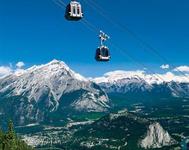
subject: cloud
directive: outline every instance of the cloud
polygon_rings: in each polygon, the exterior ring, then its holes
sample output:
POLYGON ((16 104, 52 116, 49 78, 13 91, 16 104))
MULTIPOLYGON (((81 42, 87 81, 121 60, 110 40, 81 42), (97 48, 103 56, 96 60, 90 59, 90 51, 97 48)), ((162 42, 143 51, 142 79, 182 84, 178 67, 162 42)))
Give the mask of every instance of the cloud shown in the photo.
POLYGON ((169 64, 164 64, 159 67, 162 69, 169 69, 170 68, 169 64))
POLYGON ((178 71, 185 72, 189 72, 189 66, 178 66, 180 67, 176 67, 173 71, 180 72, 178 71))
POLYGON ((9 67, 5 66, 0 66, 0 77, 6 76, 12 73, 13 70, 9 67))
POLYGON ((16 66, 17 67, 14 71, 15 75, 19 76, 23 74, 24 72, 25 74, 25 70, 23 68, 25 65, 25 63, 21 61, 17 63, 16 66))
POLYGON ((20 69, 25 66, 25 63, 21 61, 17 63, 16 66, 16 67, 20 69))
POLYGON ((22 69, 25 65, 25 63, 21 61, 19 62, 18 62, 14 65, 11 63, 9 63, 9 66, 0 66, 0 78, 4 77, 12 73, 17 74, 15 75, 20 75, 24 73, 25 71, 26 70, 22 69), (15 67, 16 65, 16 69, 15 67))

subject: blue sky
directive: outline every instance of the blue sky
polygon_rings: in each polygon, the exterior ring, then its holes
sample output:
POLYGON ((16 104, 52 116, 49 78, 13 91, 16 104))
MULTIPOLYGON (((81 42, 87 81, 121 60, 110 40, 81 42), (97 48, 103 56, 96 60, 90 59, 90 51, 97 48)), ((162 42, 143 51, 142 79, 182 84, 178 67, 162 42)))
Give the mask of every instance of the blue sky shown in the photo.
MULTIPOLYGON (((124 53, 128 53, 139 62, 145 65, 147 69, 152 69, 158 72, 162 71, 159 66, 166 63, 162 61, 159 57, 148 51, 144 50, 140 43, 128 33, 123 31, 109 22, 84 0, 80 0, 84 10, 84 17, 97 28, 102 30, 111 36, 111 38, 107 44, 110 48, 112 57, 111 61, 107 63, 97 63, 94 58, 95 49, 99 46, 98 34, 89 30, 81 21, 77 22, 69 22, 64 19, 64 10, 59 7, 51 0, 0 0, 0 66, 5 66, 10 64, 15 64, 19 61, 23 61, 27 67, 37 64, 46 63, 54 59, 62 60, 70 66, 74 70, 86 76, 98 76, 108 71, 117 70, 130 70, 143 69, 142 66, 138 65, 129 59, 126 55, 122 55, 122 53, 111 45, 112 42, 120 47, 124 53)), ((113 21, 127 27, 138 35, 142 39, 154 47, 162 55, 168 59, 170 64, 176 66, 189 65, 188 57, 189 53, 189 0, 116 0, 118 1, 110 0, 88 0, 94 2, 103 9, 103 13, 111 17, 113 21)), ((67 0, 62 0, 66 3, 70 2, 67 0)))

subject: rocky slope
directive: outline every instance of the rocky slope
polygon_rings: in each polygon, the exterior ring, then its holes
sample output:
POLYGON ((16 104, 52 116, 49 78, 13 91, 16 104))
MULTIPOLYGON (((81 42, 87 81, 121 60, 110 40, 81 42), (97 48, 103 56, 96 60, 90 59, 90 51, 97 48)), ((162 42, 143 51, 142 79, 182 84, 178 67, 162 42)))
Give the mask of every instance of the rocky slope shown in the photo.
POLYGON ((140 145, 142 147, 146 149, 155 148, 161 148, 165 146, 169 146, 177 143, 176 142, 174 139, 172 139, 168 132, 164 130, 160 124, 156 122, 157 123, 154 123, 150 125, 149 126, 147 133, 145 138, 141 140, 140 145))
POLYGON ((47 120, 50 115, 56 116, 56 112, 60 118, 63 118, 66 113, 66 110, 71 109, 72 111, 87 112, 100 112, 107 111, 109 107, 109 100, 107 96, 99 86, 71 70, 64 62, 54 60, 49 63, 44 65, 36 66, 30 68, 21 72, 12 74, 4 78, 0 79, 0 99, 1 103, 0 108, 0 117, 5 118, 9 117, 14 119, 18 124, 22 124, 47 120))

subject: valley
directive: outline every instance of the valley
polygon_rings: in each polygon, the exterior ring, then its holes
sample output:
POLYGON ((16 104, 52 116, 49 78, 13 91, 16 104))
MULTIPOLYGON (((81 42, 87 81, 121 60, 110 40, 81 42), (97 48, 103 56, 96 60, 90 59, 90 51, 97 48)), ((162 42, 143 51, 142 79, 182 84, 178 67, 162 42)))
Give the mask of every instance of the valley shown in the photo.
MULTIPOLYGON (((54 60, 46 64, 32 67, 19 74, 13 74, 0 79, 0 121, 5 122, 9 117, 15 122, 15 129, 19 137, 29 145, 37 149, 49 149, 90 150, 136 150, 151 149, 174 150, 180 150, 187 144, 187 140, 189 136, 189 120, 189 100, 188 96, 189 86, 188 82, 179 82, 175 80, 161 82, 152 75, 145 74, 144 72, 136 72, 136 74, 126 74, 122 72, 113 72, 104 77, 95 79, 88 79, 73 71, 62 61, 54 60)), ((2 124, 2 127, 7 125, 2 124)))
MULTIPOLYGON (((144 136, 147 129, 146 128, 142 129, 140 125, 134 124, 130 129, 128 124, 123 125, 126 123, 131 122, 131 120, 125 120, 120 117, 120 124, 108 125, 108 122, 106 123, 107 127, 111 127, 109 131, 105 130, 102 125, 96 127, 92 127, 99 122, 109 114, 99 113, 91 113, 77 116, 67 119, 67 123, 63 122, 61 124, 37 125, 22 127, 18 127, 17 130, 26 142, 39 148, 50 147, 66 149, 67 145, 72 145, 72 149, 82 148, 86 150, 86 147, 91 147, 95 149, 117 149, 120 145, 120 149, 128 148, 132 150, 135 144, 135 149, 142 149, 137 146, 139 140, 144 136), (126 138, 126 135, 136 131, 139 127, 141 133, 135 133, 132 138, 130 137, 126 138), (94 132, 90 137, 86 130, 94 132), (74 139, 80 139, 77 141, 74 139), (112 129, 115 128, 115 131, 112 129), (118 136, 115 135, 118 134, 118 136), (123 135, 123 137, 120 136, 123 135)), ((148 122, 157 122, 170 134, 173 139, 177 141, 171 148, 175 149, 181 149, 181 143, 183 139, 189 137, 189 133, 188 126, 189 122, 188 119, 187 110, 182 108, 185 107, 189 104, 188 98, 183 100, 176 98, 172 98, 172 99, 160 101, 156 104, 150 105, 151 104, 139 103, 133 102, 124 106, 127 110, 129 112, 135 116, 137 116, 140 122, 140 118, 145 119, 141 121, 150 120, 148 122)), ((116 113, 116 107, 112 112, 116 113)), ((163 148, 166 149, 170 149, 169 145, 168 147, 163 148)), ((117 119, 114 123, 119 123, 117 119)), ((120 107, 119 109, 124 110, 123 106, 122 109, 120 107)))

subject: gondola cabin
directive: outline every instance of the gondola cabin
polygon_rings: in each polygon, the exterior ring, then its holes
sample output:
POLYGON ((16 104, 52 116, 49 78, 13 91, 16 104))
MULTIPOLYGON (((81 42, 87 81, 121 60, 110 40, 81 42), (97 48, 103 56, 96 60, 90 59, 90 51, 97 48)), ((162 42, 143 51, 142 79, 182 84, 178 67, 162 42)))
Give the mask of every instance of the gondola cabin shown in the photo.
POLYGON ((101 31, 100 32, 99 38, 100 40, 100 47, 97 48, 96 51, 95 57, 96 61, 109 61, 110 59, 110 55, 109 48, 108 47, 104 45, 104 42, 110 38, 108 35, 101 31))
POLYGON ((71 1, 66 8, 65 18, 68 20, 73 21, 77 21, 81 19, 82 19, 83 16, 81 4, 79 2, 75 1, 71 1))
POLYGON ((104 46, 100 46, 102 47, 97 48, 95 58, 97 61, 109 61, 110 59, 110 55, 108 47, 104 46))

